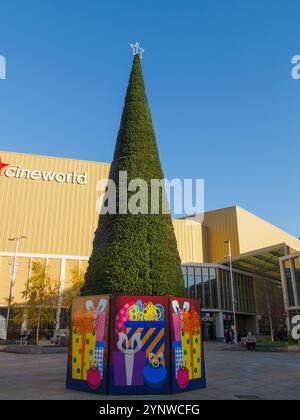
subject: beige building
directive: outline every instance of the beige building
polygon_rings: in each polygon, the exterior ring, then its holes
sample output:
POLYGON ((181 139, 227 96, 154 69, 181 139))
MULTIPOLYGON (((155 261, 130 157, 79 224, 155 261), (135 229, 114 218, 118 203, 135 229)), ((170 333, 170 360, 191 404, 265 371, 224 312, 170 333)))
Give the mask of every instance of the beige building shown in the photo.
MULTIPOLYGON (((52 278, 60 280, 62 288, 69 287, 72 268, 76 266, 80 266, 85 269, 92 250, 92 241, 98 220, 97 203, 101 194, 97 189, 98 180, 107 180, 111 164, 70 159, 31 155, 8 152, 0 152, 1 163, 9 165, 2 168, 0 179, 0 192, 3 204, 0 222, 0 305, 4 307, 9 293, 10 275, 10 268, 15 254, 16 242, 8 239, 26 235, 27 239, 20 240, 18 252, 18 264, 16 280, 14 287, 14 297, 16 302, 22 302, 21 294, 30 276, 32 261, 40 261, 47 265, 47 269, 52 278)), ((178 239, 181 256, 184 261, 203 262, 202 229, 198 223, 173 220, 178 239)))
MULTIPOLYGON (((10 288, 11 270, 17 242, 8 240, 22 235, 28 238, 20 240, 17 256, 16 280, 13 289, 14 302, 22 303, 22 293, 31 274, 32 261, 43 261, 52 278, 60 282, 60 292, 71 286, 71 272, 74 267, 80 267, 85 271, 92 248, 92 241, 98 220, 97 203, 101 194, 97 189, 97 182, 108 178, 110 164, 106 163, 6 152, 0 152, 0 191, 2 202, 0 225, 0 303, 4 315, 10 288)), ((173 222, 183 266, 218 264, 226 269, 228 262, 224 260, 227 251, 224 241, 231 240, 233 262, 235 269, 276 281, 280 279, 280 275, 278 259, 290 252, 300 251, 300 241, 292 236, 243 209, 237 206, 205 213, 203 224, 199 222, 199 217, 177 219, 173 222)))

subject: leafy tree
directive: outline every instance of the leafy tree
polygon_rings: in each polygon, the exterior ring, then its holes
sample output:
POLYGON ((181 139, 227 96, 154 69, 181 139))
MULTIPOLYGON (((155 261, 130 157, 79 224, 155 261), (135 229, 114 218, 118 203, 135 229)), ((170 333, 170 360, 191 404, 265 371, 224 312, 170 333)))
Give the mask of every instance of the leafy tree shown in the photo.
POLYGON ((36 329, 36 342, 38 342, 40 330, 42 328, 48 328, 49 325, 54 325, 56 318, 56 312, 59 290, 59 283, 53 281, 47 273, 45 265, 38 262, 33 262, 32 267, 32 275, 28 281, 26 288, 22 293, 25 303, 24 307, 16 307, 14 321, 17 324, 21 324, 25 316, 27 325, 29 329, 36 329))
POLYGON ((64 293, 63 306, 66 308, 70 308, 73 298, 80 296, 80 293, 82 288, 84 284, 84 278, 85 274, 83 270, 81 268, 77 267, 73 267, 71 270, 71 287, 65 290, 64 293))
MULTIPOLYGON (((151 179, 162 180, 164 177, 161 165, 150 111, 146 95, 141 65, 140 55, 135 55, 126 96, 122 117, 109 178, 115 182, 117 195, 117 213, 100 215, 98 227, 95 234, 93 249, 85 279, 85 284, 82 290, 83 295, 102 293, 160 295, 170 294, 185 295, 184 285, 179 254, 170 214, 163 214, 162 207, 165 191, 164 187, 159 196, 159 214, 151 214, 151 179), (124 203, 124 198, 119 187, 120 171, 127 171, 127 186, 130 181, 138 178, 146 181, 148 188, 148 215, 142 211, 137 214, 120 214, 120 208, 124 203)), ((127 204, 136 192, 128 192, 127 204)), ((103 205, 107 205, 106 199, 103 205)))

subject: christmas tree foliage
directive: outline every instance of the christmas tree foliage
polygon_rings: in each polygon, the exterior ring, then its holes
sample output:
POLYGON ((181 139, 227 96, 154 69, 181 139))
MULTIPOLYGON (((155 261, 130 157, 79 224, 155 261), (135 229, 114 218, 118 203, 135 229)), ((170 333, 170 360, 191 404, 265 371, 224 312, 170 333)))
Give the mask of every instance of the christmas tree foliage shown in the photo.
MULTIPOLYGON (((137 54, 134 58, 113 160, 111 167, 109 178, 115 182, 117 193, 117 213, 100 215, 98 227, 96 231, 93 246, 93 250, 82 291, 82 295, 106 293, 119 294, 162 295, 168 294, 181 295, 185 294, 179 254, 170 214, 164 214, 161 210, 163 191, 159 197, 159 203, 160 211, 156 214, 151 214, 151 179, 160 180, 164 178, 146 94, 141 65, 141 57, 137 54), (148 198, 149 210, 148 214, 141 213, 137 214, 119 214, 122 200, 121 191, 119 185, 120 171, 127 171, 127 182, 137 178, 145 180, 148 186, 148 198)), ((130 199, 137 191, 128 193, 126 205, 130 199)))

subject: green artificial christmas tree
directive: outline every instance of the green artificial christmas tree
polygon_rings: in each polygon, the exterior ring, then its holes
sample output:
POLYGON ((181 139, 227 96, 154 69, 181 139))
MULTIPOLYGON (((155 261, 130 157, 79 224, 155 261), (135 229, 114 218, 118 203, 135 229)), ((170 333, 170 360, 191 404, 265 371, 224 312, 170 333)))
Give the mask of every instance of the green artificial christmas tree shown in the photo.
MULTIPOLYGON (((134 58, 113 160, 111 167, 109 178, 115 182, 117 195, 116 214, 107 213, 100 215, 98 227, 95 234, 93 249, 85 279, 85 283, 82 290, 83 295, 108 293, 115 294, 163 295, 172 294, 180 296, 185 296, 184 284, 177 244, 170 214, 165 214, 161 211, 163 195, 166 191, 161 191, 159 202, 160 211, 156 214, 151 214, 151 179, 163 180, 164 176, 161 165, 150 111, 146 95, 142 71, 140 54, 136 54, 134 58), (120 214, 120 209, 124 204, 124 198, 121 193, 119 184, 120 178, 120 171, 127 171, 127 182, 138 178, 146 181, 148 188, 148 213, 144 212, 137 214, 120 214)), ((135 192, 128 192, 126 205, 133 196, 135 192)))

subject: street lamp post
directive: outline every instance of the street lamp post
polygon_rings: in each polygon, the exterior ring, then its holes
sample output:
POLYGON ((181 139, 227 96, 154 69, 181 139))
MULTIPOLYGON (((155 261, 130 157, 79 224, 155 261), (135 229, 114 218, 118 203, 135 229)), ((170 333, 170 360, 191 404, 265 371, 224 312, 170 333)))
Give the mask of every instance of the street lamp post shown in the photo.
POLYGON ((15 241, 16 243, 15 252, 12 265, 11 267, 10 280, 9 296, 8 301, 8 305, 6 322, 4 339, 6 340, 7 338, 9 321, 11 306, 12 301, 13 297, 13 288, 15 284, 16 277, 17 263, 17 257, 19 248, 20 240, 25 239, 27 239, 26 235, 13 238, 9 238, 9 241, 15 241))
POLYGON ((234 324, 234 343, 237 344, 238 344, 238 334, 237 330, 236 313, 236 304, 234 288, 234 281, 232 263, 232 257, 231 242, 232 241, 228 240, 224 243, 228 245, 228 256, 230 268, 231 289, 232 301, 233 312, 234 324))

